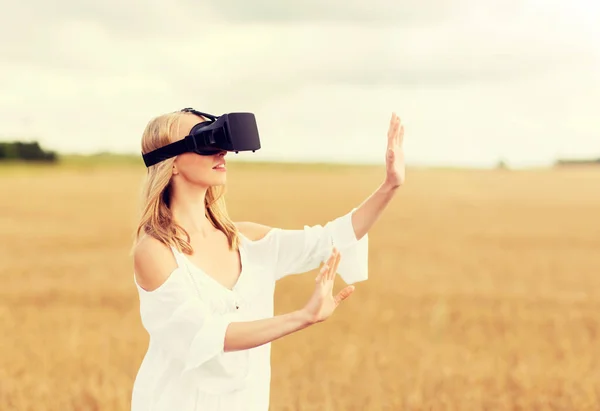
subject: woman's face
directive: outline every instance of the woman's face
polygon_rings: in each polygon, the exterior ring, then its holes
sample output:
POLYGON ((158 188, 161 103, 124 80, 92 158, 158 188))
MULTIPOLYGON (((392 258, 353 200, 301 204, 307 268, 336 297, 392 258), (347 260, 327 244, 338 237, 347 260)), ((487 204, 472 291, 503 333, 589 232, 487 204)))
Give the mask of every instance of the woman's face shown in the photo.
MULTIPOLYGON (((188 152, 178 155, 173 166, 173 174, 180 176, 185 180, 193 184, 206 187, 222 185, 226 184, 226 174, 225 161, 226 151, 221 152, 213 155, 201 155, 192 152, 188 152)), ((193 126, 205 120, 191 113, 186 113, 181 118, 175 141, 183 139, 190 131, 193 126)))

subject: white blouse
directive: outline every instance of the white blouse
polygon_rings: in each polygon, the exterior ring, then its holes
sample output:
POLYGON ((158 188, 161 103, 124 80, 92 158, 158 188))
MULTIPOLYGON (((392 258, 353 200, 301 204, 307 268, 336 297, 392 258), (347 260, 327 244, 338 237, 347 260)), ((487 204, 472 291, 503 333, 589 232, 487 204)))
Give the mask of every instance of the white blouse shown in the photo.
POLYGON ((141 321, 149 336, 149 345, 134 382, 131 406, 131 411, 171 411, 175 410, 196 411, 268 411, 270 395, 270 343, 247 350, 224 352, 225 333, 229 323, 269 318, 274 315, 274 296, 275 282, 288 275, 307 272, 316 268, 329 257, 333 245, 340 249, 341 259, 338 272, 347 285, 368 279, 368 234, 357 241, 351 221, 352 212, 329 222, 324 226, 317 225, 295 230, 273 228, 260 240, 252 241, 240 234, 240 251, 242 270, 239 278, 233 289, 228 289, 197 267, 183 254, 172 248, 178 265, 160 287, 150 292, 143 289, 134 281, 139 292, 141 321))

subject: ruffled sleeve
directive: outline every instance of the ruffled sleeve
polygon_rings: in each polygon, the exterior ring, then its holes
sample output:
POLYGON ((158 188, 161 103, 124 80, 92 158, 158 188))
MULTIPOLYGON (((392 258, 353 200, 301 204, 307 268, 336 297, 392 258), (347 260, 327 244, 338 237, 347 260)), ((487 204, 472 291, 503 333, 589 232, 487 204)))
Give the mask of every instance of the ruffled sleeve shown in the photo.
POLYGON ((165 282, 157 289, 151 292, 146 292, 138 287, 140 294, 140 303, 141 321, 155 344, 163 349, 166 355, 181 363, 184 372, 201 366, 207 362, 224 354, 225 336, 227 328, 231 322, 240 321, 237 311, 223 314, 212 313, 181 277, 184 273, 182 268, 176 268, 165 282))
POLYGON ((318 268, 329 256, 334 245, 340 250, 341 258, 338 273, 347 284, 351 284, 368 279, 368 233, 359 240, 355 236, 351 218, 354 210, 323 225, 305 226, 300 230, 273 229, 270 234, 275 254, 275 277, 276 281, 288 275, 302 273, 318 268))

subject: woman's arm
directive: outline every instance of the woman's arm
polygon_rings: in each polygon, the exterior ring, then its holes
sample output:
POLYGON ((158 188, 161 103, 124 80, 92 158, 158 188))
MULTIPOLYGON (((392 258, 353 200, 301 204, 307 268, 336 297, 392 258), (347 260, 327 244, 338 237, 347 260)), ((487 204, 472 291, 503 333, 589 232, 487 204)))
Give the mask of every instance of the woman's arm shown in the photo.
POLYGON ((381 215, 383 211, 395 195, 399 187, 403 185, 405 181, 405 164, 403 148, 404 128, 398 116, 392 112, 387 136, 386 167, 386 174, 385 179, 378 189, 361 204, 354 212, 352 216, 352 223, 356 237, 360 239, 368 232, 381 215))
POLYGON ((274 317, 255 321, 231 323, 228 328, 225 339, 225 351, 233 351, 251 348, 270 342, 319 322, 323 321, 329 318, 342 301, 349 297, 354 290, 354 286, 347 286, 335 296, 332 295, 332 289, 341 255, 334 249, 327 262, 322 267, 315 280, 315 289, 311 297, 302 309, 274 317))
POLYGON ((308 314, 301 310, 297 310, 292 312, 254 321, 242 322, 231 322, 227 328, 224 340, 224 352, 243 350, 257 347, 276 340, 288 335, 306 328, 311 325, 308 314))
POLYGON ((386 173, 384 181, 373 194, 351 212, 325 224, 325 226, 305 226, 303 230, 298 229, 294 230, 274 229, 268 226, 249 222, 237 223, 238 229, 254 241, 270 236, 266 249, 275 250, 275 279, 278 280, 290 274, 306 272, 315 268, 327 257, 331 244, 341 251, 343 261, 339 273, 347 283, 367 280, 368 274, 368 232, 381 215, 405 180, 405 170, 404 155, 402 146, 403 142, 404 129, 398 116, 393 112, 389 125, 386 157, 386 173), (268 235, 272 230, 274 235, 268 235))
POLYGON ((384 210, 393 198, 397 190, 397 188, 384 183, 359 206, 354 211, 351 218, 354 231, 356 238, 359 240, 365 236, 382 214, 384 210))

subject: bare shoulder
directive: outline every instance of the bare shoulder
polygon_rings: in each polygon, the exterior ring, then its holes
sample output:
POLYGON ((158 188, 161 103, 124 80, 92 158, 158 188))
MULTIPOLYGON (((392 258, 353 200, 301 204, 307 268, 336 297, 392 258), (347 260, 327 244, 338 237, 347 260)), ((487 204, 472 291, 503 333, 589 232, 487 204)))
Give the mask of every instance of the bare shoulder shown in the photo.
POLYGON ((135 247, 133 253, 134 271, 137 283, 142 288, 147 291, 153 291, 160 287, 167 279, 174 269, 177 268, 177 263, 169 247, 164 244, 155 238, 150 236, 144 236, 135 247))
POLYGON ((236 222, 235 224, 242 235, 243 235, 252 241, 256 241, 260 240, 266 236, 273 228, 269 226, 253 222, 236 222))

